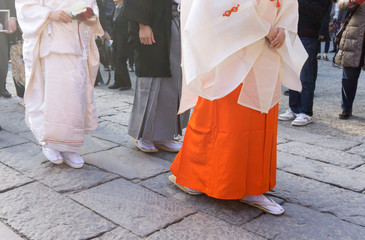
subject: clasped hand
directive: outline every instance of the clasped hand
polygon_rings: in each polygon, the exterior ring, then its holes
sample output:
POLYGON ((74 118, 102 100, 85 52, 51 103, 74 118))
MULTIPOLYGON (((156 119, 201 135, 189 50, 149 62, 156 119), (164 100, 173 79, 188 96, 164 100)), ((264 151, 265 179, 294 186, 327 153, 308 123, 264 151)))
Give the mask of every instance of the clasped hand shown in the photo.
MULTIPOLYGON (((56 22, 71 23, 73 19, 72 18, 66 11, 60 10, 56 10, 58 11, 52 11, 49 16, 49 19, 56 22)), ((82 22, 90 26, 94 25, 97 21, 97 18, 93 18, 95 17, 91 18, 90 18, 82 22)))
POLYGON ((281 47, 283 44, 285 40, 285 36, 286 36, 283 28, 277 27, 275 27, 271 26, 268 34, 266 37, 270 42, 270 47, 277 49, 281 47))
POLYGON ((15 32, 17 28, 16 18, 12 17, 11 17, 8 22, 8 28, 5 32, 8 34, 11 34, 15 32))

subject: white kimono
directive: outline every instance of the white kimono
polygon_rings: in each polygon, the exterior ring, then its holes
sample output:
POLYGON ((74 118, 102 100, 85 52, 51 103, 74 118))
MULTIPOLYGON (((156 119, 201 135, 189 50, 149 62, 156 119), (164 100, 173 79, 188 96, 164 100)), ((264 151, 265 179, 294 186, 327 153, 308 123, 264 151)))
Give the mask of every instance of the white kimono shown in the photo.
MULTIPOLYGON (((24 43, 23 52, 26 70, 26 89, 24 98, 26 106, 26 122, 41 145, 46 144, 59 151, 77 151, 83 143, 85 134, 96 129, 97 125, 97 117, 93 97, 93 88, 99 65, 99 54, 94 40, 96 35, 101 35, 103 32, 99 22, 92 27, 74 20, 68 24, 50 21, 48 17, 52 10, 63 10, 70 13, 74 3, 82 1, 68 0, 16 0, 17 17, 23 33, 24 43)), ((96 15, 98 15, 96 0, 83 0, 86 6, 93 8, 96 15)))
POLYGON ((297 34, 298 12, 298 3, 294 0, 280 0, 281 7, 277 7, 277 0, 226 0, 222 1, 202 0, 183 0, 181 8, 182 32, 182 64, 184 76, 184 82, 180 113, 196 105, 198 96, 211 100, 222 98, 230 93, 243 82, 243 86, 237 103, 258 111, 266 113, 279 102, 281 95, 281 85, 297 91, 301 91, 301 83, 299 78, 301 69, 307 57, 306 53, 297 34), (284 28, 286 35, 285 44, 279 49, 271 49, 269 41, 264 38, 268 33, 271 26, 284 28), (238 11, 230 11, 236 6, 238 11), (228 11, 230 12, 229 16, 223 16, 228 11))

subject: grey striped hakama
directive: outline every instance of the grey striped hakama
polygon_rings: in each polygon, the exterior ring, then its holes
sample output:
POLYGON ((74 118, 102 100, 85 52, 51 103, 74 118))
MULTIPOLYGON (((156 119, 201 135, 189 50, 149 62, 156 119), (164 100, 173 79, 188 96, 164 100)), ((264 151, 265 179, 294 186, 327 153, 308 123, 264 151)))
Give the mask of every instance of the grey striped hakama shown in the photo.
POLYGON ((173 11, 173 15, 171 33, 170 66, 172 74, 172 78, 159 78, 137 77, 133 108, 129 122, 128 131, 129 135, 135 139, 140 139, 154 141, 161 141, 170 140, 178 135, 182 135, 182 129, 186 128, 190 115, 190 110, 180 115, 177 114, 180 103, 182 83, 181 58, 180 22, 179 13, 173 11))

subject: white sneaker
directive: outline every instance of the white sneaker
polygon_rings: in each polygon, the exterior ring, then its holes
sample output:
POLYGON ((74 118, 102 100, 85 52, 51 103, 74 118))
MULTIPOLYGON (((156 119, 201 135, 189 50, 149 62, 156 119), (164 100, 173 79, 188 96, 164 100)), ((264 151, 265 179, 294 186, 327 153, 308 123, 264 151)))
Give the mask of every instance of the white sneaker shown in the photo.
POLYGON ((297 114, 296 119, 290 123, 294 126, 305 126, 313 122, 312 117, 303 113, 299 113, 301 114, 297 114))
POLYGON ((279 115, 278 118, 279 120, 283 121, 287 121, 295 119, 297 114, 295 113, 289 108, 290 109, 286 110, 286 112, 279 115))
POLYGON ((61 153, 64 158, 65 163, 71 167, 74 168, 79 169, 77 168, 82 168, 84 164, 84 162, 83 158, 76 153, 74 152, 63 152, 61 153))
POLYGON ((57 151, 50 148, 47 148, 43 146, 42 148, 42 152, 47 159, 54 164, 56 164, 58 165, 63 163, 63 158, 60 152, 57 151))
POLYGON ((180 148, 181 150, 181 145, 177 143, 172 140, 166 140, 168 141, 155 142, 155 146, 158 148, 168 152, 179 152, 180 148))

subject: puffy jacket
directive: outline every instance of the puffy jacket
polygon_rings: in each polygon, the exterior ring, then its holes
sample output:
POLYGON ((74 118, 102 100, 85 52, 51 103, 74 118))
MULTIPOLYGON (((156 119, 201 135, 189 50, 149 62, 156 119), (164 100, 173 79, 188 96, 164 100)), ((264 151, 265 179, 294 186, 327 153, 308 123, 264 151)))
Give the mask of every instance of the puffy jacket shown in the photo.
MULTIPOLYGON (((364 44, 365 30, 365 3, 357 8, 343 33, 339 46, 339 51, 336 59, 336 63, 344 67, 359 67, 364 44)), ((350 9, 349 3, 349 0, 338 0, 338 6, 340 10, 350 9)), ((364 68, 365 71, 365 65, 364 68)))

